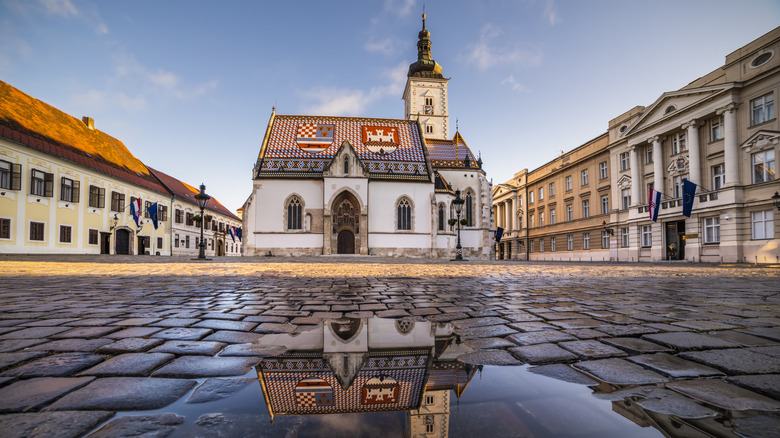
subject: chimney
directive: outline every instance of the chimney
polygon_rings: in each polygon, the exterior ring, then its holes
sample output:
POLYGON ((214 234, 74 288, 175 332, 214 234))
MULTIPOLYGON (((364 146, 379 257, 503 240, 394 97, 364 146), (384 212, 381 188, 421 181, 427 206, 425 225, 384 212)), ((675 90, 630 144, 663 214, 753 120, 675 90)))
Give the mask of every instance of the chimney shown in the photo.
POLYGON ((85 116, 81 118, 85 124, 90 130, 94 130, 94 119, 90 117, 86 116, 85 116))

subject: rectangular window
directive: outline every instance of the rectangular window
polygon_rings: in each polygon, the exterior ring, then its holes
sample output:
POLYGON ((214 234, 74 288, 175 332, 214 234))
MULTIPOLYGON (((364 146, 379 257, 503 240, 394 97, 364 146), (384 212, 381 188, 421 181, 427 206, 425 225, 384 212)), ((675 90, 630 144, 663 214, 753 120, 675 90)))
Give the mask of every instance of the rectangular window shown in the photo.
POLYGON ((186 236, 185 237, 185 248, 189 248, 190 246, 190 236, 188 235, 186 236))
POLYGON ((157 240, 157 249, 162 249, 163 247, 163 239, 162 237, 158 237, 157 240))
POLYGON ((150 208, 153 203, 149 201, 145 201, 144 208, 144 218, 148 219, 150 218, 148 209, 150 208))
POLYGON ((540 201, 544 199, 544 192, 543 187, 540 187, 539 190, 539 199, 540 201))
POLYGON ((752 156, 753 178, 753 183, 760 183, 775 180, 775 157, 773 148, 765 151, 753 154, 752 156))
POLYGON ((653 163, 653 149, 652 145, 648 145, 645 149, 646 155, 645 160, 646 158, 646 164, 649 164, 653 163))
POLYGON ((629 247, 629 228, 625 227, 621 229, 621 245, 624 249, 629 247))
POLYGON ((588 185, 589 183, 588 170, 586 169, 581 171, 581 185, 584 186, 588 185))
POLYGON ((435 431, 435 425, 433 424, 426 424, 426 433, 434 433, 435 431))
POLYGON ((168 207, 163 205, 158 205, 158 220, 161 221, 167 221, 168 219, 168 212, 167 214, 168 207))
POLYGON ((607 214, 609 211, 609 202, 608 195, 602 195, 600 199, 601 210, 601 214, 607 214))
POLYGON ((543 212, 540 212, 539 215, 539 225, 540 227, 544 226, 544 216, 543 212))
POLYGON ((572 189, 572 183, 571 176, 566 176, 565 179, 565 190, 567 191, 571 191, 572 189))
POLYGON ((710 120, 710 141, 712 142, 720 140, 724 138, 723 131, 723 116, 717 117, 710 120))
POLYGON ((555 196, 555 187, 554 182, 553 182, 549 184, 549 196, 551 197, 555 196))
POLYGON ((195 225, 194 224, 193 218, 193 214, 189 212, 187 212, 186 215, 186 225, 191 226, 195 225))
POLYGON ((774 239, 774 234, 773 211, 771 210, 764 211, 751 212, 751 218, 752 232, 751 239, 774 239))
POLYGON ((589 250, 590 248, 590 238, 589 233, 584 233, 583 236, 583 249, 585 250, 589 250))
POLYGON ((175 209, 175 223, 183 223, 183 211, 179 209, 175 209))
POLYGON ((583 200, 582 203, 582 216, 583 218, 587 218, 590 216, 589 205, 589 200, 583 200))
POLYGON ((774 106, 773 93, 769 93, 751 101, 751 125, 757 125, 773 119, 774 117, 774 106))
POLYGON ((555 209, 551 209, 550 212, 550 225, 554 225, 556 222, 556 213, 555 209))
POLYGON ((53 173, 46 173, 32 168, 31 173, 30 194, 38 196, 49 197, 53 196, 53 173))
POLYGON ((715 243, 720 243, 720 224, 719 217, 704 218, 704 244, 715 243))
POLYGON ((604 249, 608 249, 610 246, 610 237, 607 231, 606 230, 601 232, 601 248, 604 249))
POLYGON ((551 237, 550 240, 550 250, 551 252, 555 252, 556 250, 556 239, 555 237, 551 237))
POLYGON ((624 210, 628 210, 631 204, 631 189, 624 189, 621 191, 622 205, 622 209, 624 210))
POLYGON ((568 251, 572 251, 573 249, 573 235, 567 235, 567 249, 568 251))
POLYGON ((529 252, 533 253, 535 248, 534 249, 535 245, 534 240, 530 240, 529 243, 529 252))
POLYGON ((178 248, 180 244, 180 238, 178 234, 175 234, 174 245, 174 247, 178 248))
POLYGON ((711 167, 712 181, 712 190, 716 191, 722 188, 725 183, 725 171, 724 164, 719 164, 711 167))
POLYGON ((10 227, 11 223, 11 219, 7 218, 0 218, 0 239, 10 239, 11 235, 10 227))
POLYGON ((88 203, 89 207, 98 208, 104 208, 105 204, 105 189, 90 184, 89 189, 89 198, 88 203))
POLYGON ((685 132, 681 132, 672 136, 672 155, 674 155, 687 150, 686 141, 686 136, 685 132))
POLYGON ((0 188, 11 190, 20 190, 21 186, 21 165, 2 160, 0 160, 0 188))
POLYGON ((62 177, 61 179, 60 200, 68 202, 78 203, 80 199, 80 182, 66 177, 62 177))
POLYGON ((44 241, 44 222, 30 222, 30 241, 44 241))
POLYGON ((628 152, 622 152, 624 153, 620 153, 620 169, 621 171, 625 171, 630 169, 630 153, 628 152))
POLYGON ((566 206, 566 220, 568 221, 572 221, 573 219, 573 206, 570 204, 566 206))
POLYGON ((641 227, 642 243, 642 247, 651 247, 652 245, 652 227, 649 225, 645 225, 641 227))
POLYGON ((602 161, 604 162, 599 163, 599 178, 603 180, 604 179, 608 178, 608 174, 607 161, 602 161))
POLYGON ((529 194, 529 203, 533 203, 534 201, 534 191, 530 191, 529 194))
POLYGON ((426 395, 425 405, 430 405, 434 404, 435 401, 434 396, 426 395))
POLYGON ((539 253, 544 252, 544 239, 539 239, 539 253))
POLYGON ((96 229, 89 229, 88 232, 88 244, 91 245, 97 245, 98 243, 98 230, 96 229))
POLYGON ((534 217, 533 215, 529 215, 529 228, 534 228, 534 217))
POLYGON ((62 243, 71 243, 71 238, 72 228, 71 226, 62 225, 60 226, 60 230, 59 241, 62 243))
POLYGON ((122 212, 124 209, 125 195, 117 192, 112 191, 111 196, 111 211, 122 212))
POLYGON ((683 179, 687 179, 690 177, 686 174, 687 175, 682 175, 674 177, 672 181, 673 183, 673 188, 674 198, 681 198, 683 195, 683 179))

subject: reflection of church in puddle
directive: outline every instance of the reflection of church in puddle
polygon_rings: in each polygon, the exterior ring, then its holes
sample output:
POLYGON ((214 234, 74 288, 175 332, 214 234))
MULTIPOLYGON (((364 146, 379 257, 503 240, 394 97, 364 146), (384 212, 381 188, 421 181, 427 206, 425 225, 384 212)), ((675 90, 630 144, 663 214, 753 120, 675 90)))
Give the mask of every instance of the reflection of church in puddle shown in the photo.
POLYGON ((468 347, 456 342, 451 324, 372 318, 374 319, 343 319, 326 321, 315 329, 295 334, 268 335, 261 339, 260 344, 269 346, 284 345, 288 350, 284 354, 262 360, 257 369, 271 419, 278 415, 297 415, 363 413, 385 411, 406 411, 405 436, 448 436, 451 389, 457 398, 462 394, 473 376, 482 367, 465 364, 454 359, 468 347))

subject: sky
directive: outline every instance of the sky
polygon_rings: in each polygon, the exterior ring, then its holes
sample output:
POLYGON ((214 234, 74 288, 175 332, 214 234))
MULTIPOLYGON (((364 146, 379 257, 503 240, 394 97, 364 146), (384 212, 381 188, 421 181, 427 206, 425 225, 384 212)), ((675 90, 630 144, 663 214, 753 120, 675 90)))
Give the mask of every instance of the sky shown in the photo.
POLYGON ((780 2, 773 0, 724 1, 720 0, 427 0, 237 1, 157 0, 0 0, 0 80, 77 118, 92 116, 96 128, 122 141, 142 162, 195 186, 205 183, 207 192, 235 212, 252 192, 252 171, 274 106, 278 114, 292 114, 404 118, 403 93, 409 64, 416 62, 416 44, 424 6, 432 43, 432 54, 449 80, 450 137, 456 125, 474 153, 481 153, 487 175, 496 184, 505 182, 522 169, 534 169, 606 132, 610 120, 638 105, 649 106, 665 91, 673 91, 722 66, 726 55, 775 28, 780 22, 780 2))

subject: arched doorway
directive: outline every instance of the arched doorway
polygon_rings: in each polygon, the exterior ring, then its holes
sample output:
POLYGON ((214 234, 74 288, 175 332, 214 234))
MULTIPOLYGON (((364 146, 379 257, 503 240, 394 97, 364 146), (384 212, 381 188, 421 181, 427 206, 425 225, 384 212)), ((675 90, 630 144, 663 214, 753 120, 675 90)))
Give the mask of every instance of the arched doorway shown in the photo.
POLYGON ((217 244, 216 253, 215 251, 216 256, 223 256, 225 255, 224 250, 223 241, 220 239, 218 239, 217 244))
POLYGON ((345 192, 336 202, 332 218, 332 231, 336 238, 335 245, 336 254, 356 254, 356 236, 360 231, 360 210, 356 201, 349 193, 345 192))
POLYGON ((354 254, 355 239, 354 234, 351 230, 347 229, 343 229, 338 233, 337 242, 337 254, 354 254))
POLYGON ((122 254, 126 255, 130 254, 130 231, 125 229, 117 229, 116 234, 116 245, 115 254, 122 254))

